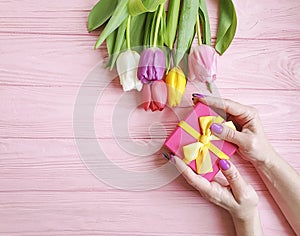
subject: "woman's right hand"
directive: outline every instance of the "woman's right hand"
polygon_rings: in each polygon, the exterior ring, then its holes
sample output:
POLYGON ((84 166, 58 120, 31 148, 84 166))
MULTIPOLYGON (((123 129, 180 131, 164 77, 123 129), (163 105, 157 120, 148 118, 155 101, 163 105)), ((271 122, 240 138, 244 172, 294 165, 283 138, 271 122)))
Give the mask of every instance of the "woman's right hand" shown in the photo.
POLYGON ((214 97, 209 96, 205 97, 199 94, 193 94, 193 98, 194 104, 200 102, 209 106, 217 111, 221 113, 226 113, 227 119, 232 121, 236 126, 238 130, 236 131, 226 126, 217 124, 215 123, 211 125, 211 129, 214 134, 224 140, 231 142, 235 144, 239 147, 238 152, 242 157, 244 159, 256 164, 267 162, 274 152, 273 148, 269 143, 265 135, 257 110, 253 107, 240 104, 231 100, 214 97))

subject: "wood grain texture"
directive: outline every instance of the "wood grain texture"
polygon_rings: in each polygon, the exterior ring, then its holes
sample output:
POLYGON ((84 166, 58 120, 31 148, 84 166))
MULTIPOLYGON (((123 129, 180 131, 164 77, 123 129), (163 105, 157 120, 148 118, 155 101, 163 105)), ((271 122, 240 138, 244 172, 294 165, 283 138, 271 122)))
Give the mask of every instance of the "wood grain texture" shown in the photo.
MULTIPOLYGON (((96 51, 92 49, 97 37, 70 36, 62 35, 57 36, 45 35, 0 34, 0 45, 7 45, 0 48, 1 55, 0 60, 1 79, 0 85, 8 85, 61 86, 80 86, 86 76, 93 68, 97 64, 107 57, 107 53, 104 47, 96 51), (76 73, 73 72, 76 67, 76 73)), ((270 44, 270 40, 252 40, 252 41, 236 39, 228 50, 219 60, 219 70, 217 84, 218 88, 231 88, 238 89, 242 88, 261 89, 281 89, 300 90, 300 57, 298 51, 300 45, 299 41, 275 41, 270 44)), ((99 74, 99 82, 87 84, 90 86, 98 86, 101 81, 101 77, 99 74)))
MULTIPOLYGON (((0 18, 0 32, 9 33, 39 34, 58 35, 88 35, 87 28, 87 18, 89 11, 98 0, 84 1, 77 0, 73 1, 62 1, 56 0, 49 2, 42 0, 37 2, 36 0, 25 0, 21 2, 14 0, 1 1, 0 18)), ((237 38, 252 39, 272 39, 276 40, 299 39, 300 30, 299 27, 300 18, 298 13, 300 8, 299 0, 276 1, 276 4, 271 0, 255 2, 248 0, 243 1, 235 0, 238 19, 238 25, 237 38)), ((218 18, 218 0, 207 1, 212 28, 213 36, 216 35, 216 31, 218 18)), ((92 35, 100 34, 98 32, 92 35)))
MULTIPOLYGON (((72 192, 81 191, 110 192, 114 188, 106 185, 94 177, 93 175, 85 165, 84 159, 79 153, 76 146, 75 140, 71 139, 0 139, 0 167, 1 171, 0 180, 0 192, 10 192, 35 191, 39 192, 52 191, 62 192, 63 191, 72 192)), ((120 167, 127 170, 144 172, 148 170, 154 169, 167 163, 163 157, 162 159, 160 148, 165 139, 157 140, 158 147, 151 149, 145 146, 145 152, 144 156, 135 155, 114 140, 105 139, 98 141, 106 157, 120 167)), ((300 141, 271 141, 275 148, 295 169, 300 170, 300 165, 296 157, 300 155, 299 150, 300 141)), ((267 190, 254 170, 253 166, 236 155, 232 159, 242 173, 246 180, 253 185, 256 190, 261 191, 267 190)), ((182 177, 164 186, 160 191, 193 190, 185 182, 182 177)), ((97 160, 100 156, 92 149, 90 154, 97 160)), ((135 140, 126 140, 127 144, 134 145, 135 140)))
MULTIPOLYGON (((54 87, 30 87, 0 86, 0 101, 2 109, 2 113, 0 127, 0 137, 45 138, 67 138, 74 137, 73 122, 74 114, 74 109, 78 88, 54 87)), ((186 97, 186 102, 182 103, 187 107, 168 110, 162 113, 157 113, 145 112, 139 107, 138 94, 133 91, 124 95, 120 87, 114 89, 114 84, 106 87, 102 97, 94 109, 94 121, 91 125, 84 117, 78 121, 78 127, 86 127, 95 126, 96 134, 97 138, 112 138, 116 137, 125 139, 130 138, 158 138, 163 139, 172 132, 181 117, 188 113, 192 104, 191 95, 194 91, 192 86, 187 88, 186 97), (118 130, 112 130, 113 125, 118 126, 118 119, 117 114, 121 114, 124 118, 128 119, 128 125, 118 130), (144 119, 138 119, 141 115, 144 119)), ((224 89, 220 91, 223 97, 230 98, 246 104, 255 106, 261 113, 261 117, 268 137, 272 140, 278 140, 283 138, 289 140, 299 140, 299 131, 295 128, 299 123, 300 119, 299 108, 299 91, 247 90, 238 91, 231 89, 224 89)), ((80 138, 92 138, 88 131, 81 133, 80 138)), ((86 99, 90 99, 95 88, 87 88, 89 92, 86 99)), ((92 103, 87 102, 84 106, 92 106, 92 103)))
MULTIPOLYGON (((227 212, 207 202, 181 177, 156 190, 141 192, 121 191, 100 181, 86 166, 76 144, 76 138, 83 140, 97 140, 106 157, 122 169, 142 172, 160 167, 167 163, 161 156, 161 147, 166 136, 170 134, 178 122, 191 108, 191 94, 196 91, 207 93, 205 86, 198 83, 189 83, 182 107, 160 113, 146 113, 139 108, 140 100, 137 92, 123 93, 115 72, 99 69, 106 59, 107 53, 104 45, 97 51, 92 50, 100 31, 89 34, 86 29, 88 12, 98 0, 66 0, 62 1, 30 0, 0 0, 0 235, 18 236, 51 235, 155 235, 159 236, 176 235, 234 235, 233 223, 227 212), (93 107, 93 121, 83 118, 74 129, 74 111, 78 92, 85 88, 84 107, 93 107), (82 84, 98 62, 94 75, 96 79, 86 84, 82 84), (95 108, 91 99, 102 90, 104 95, 98 98, 95 108), (74 134, 78 127, 84 130, 78 137, 74 134), (94 125, 96 137, 88 131, 94 125), (142 150, 144 155, 136 154, 142 150)), ((237 36, 228 51, 220 58, 218 77, 214 95, 229 98, 257 107, 260 112, 265 131, 274 147, 296 170, 300 171, 300 128, 300 97, 300 29, 299 0, 275 1, 267 0, 263 1, 235 0, 238 18, 237 36)), ((248 182, 255 188, 260 198, 259 208, 265 235, 295 235, 259 177, 252 165, 235 155, 232 159, 248 182)), ((207 1, 209 10, 213 37, 215 41, 218 15, 217 0, 207 1)), ((100 156, 93 149, 88 154, 97 160, 100 156)))
MULTIPOLYGON (((3 217, 0 226, 4 234, 17 235, 111 235, 156 235, 160 236, 173 235, 234 235, 233 225, 229 214, 225 211, 217 207, 209 205, 195 191, 181 192, 171 192, 161 191, 137 193, 116 191, 104 193, 90 192, 33 192, 19 192, 12 195, 9 193, 0 193, 0 201, 5 200, 6 204, 0 207, 6 211, 6 217, 3 217), (223 228, 221 232, 217 229, 216 224, 223 228), (23 225, 22 229, 13 225, 23 225)), ((262 221, 265 227, 265 233, 268 235, 292 235, 291 231, 280 213, 277 209, 273 209, 274 203, 267 192, 260 192, 262 209, 261 213, 262 221)))

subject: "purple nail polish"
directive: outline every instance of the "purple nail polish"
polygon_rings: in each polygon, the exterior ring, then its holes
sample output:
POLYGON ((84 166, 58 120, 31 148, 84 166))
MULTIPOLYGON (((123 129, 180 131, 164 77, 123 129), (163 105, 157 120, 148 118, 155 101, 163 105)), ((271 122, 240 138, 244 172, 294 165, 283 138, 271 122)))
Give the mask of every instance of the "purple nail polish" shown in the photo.
POLYGON ((173 154, 170 154, 170 161, 174 164, 176 164, 176 160, 173 154))
POLYGON ((215 123, 213 123, 210 127, 210 128, 213 132, 217 134, 221 134, 223 130, 223 126, 219 124, 215 123))
POLYGON ((223 159, 219 161, 219 165, 221 169, 225 171, 229 169, 230 168, 230 164, 227 160, 223 160, 223 159))
POLYGON ((197 93, 193 93, 192 96, 195 97, 200 98, 204 98, 207 96, 202 94, 197 93))

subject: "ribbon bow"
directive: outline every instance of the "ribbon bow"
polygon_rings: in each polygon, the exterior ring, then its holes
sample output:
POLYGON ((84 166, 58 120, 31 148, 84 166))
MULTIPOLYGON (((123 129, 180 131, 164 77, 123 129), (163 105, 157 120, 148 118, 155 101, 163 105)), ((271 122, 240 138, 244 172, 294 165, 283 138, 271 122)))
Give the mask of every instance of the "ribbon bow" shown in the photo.
MULTIPOLYGON (((221 140, 215 136, 211 134, 210 126, 214 123, 221 123, 225 122, 223 118, 219 116, 218 117, 212 116, 203 116, 199 118, 200 126, 203 134, 201 134, 187 123, 185 121, 181 121, 179 124, 180 127, 197 140, 195 143, 192 143, 183 147, 184 158, 183 160, 186 164, 190 164, 192 161, 196 160, 196 170, 198 174, 205 174, 213 171, 211 158, 209 150, 210 151, 215 154, 218 158, 223 159, 229 159, 229 157, 217 147, 211 143, 211 140, 221 140)), ((234 124, 230 121, 223 124, 229 127, 235 129, 234 124)))

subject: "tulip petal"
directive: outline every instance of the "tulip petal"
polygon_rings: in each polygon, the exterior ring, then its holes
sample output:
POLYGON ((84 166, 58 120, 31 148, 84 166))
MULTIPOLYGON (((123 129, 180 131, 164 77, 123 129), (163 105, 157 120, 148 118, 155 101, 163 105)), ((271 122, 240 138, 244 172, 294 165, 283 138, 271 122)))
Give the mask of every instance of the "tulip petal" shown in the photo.
POLYGON ((189 79, 191 80, 195 80, 193 79, 198 78, 203 82, 207 82, 211 83, 212 82, 216 79, 217 69, 217 65, 218 55, 214 48, 210 46, 206 45, 202 45, 192 48, 192 49, 188 59, 189 73, 189 79))
POLYGON ((153 112, 159 110, 159 109, 155 102, 151 101, 150 106, 151 111, 153 112))
POLYGON ((184 93, 186 85, 186 80, 185 76, 183 72, 180 68, 176 67, 169 72, 166 78, 166 82, 168 90, 168 102, 170 107, 174 107, 178 105, 180 105, 182 97, 184 93))
POLYGON ((154 48, 150 48, 145 50, 144 50, 141 56, 137 73, 138 78, 143 84, 153 82, 151 81, 159 80, 163 79, 163 77, 165 73, 166 63, 166 59, 164 53, 161 49, 154 48))
POLYGON ((155 49, 154 55, 153 66, 155 69, 156 74, 155 75, 156 80, 162 80, 165 74, 166 64, 166 60, 164 52, 160 49, 155 49))
POLYGON ((167 87, 164 81, 162 80, 157 80, 152 83, 151 91, 152 93, 152 100, 161 112, 165 107, 167 102, 167 87))
POLYGON ((151 90, 150 86, 152 85, 149 84, 144 84, 142 90, 142 104, 145 111, 146 111, 150 108, 151 100, 152 102, 151 95, 151 90))
POLYGON ((121 85, 123 86, 123 90, 125 91, 129 91, 133 89, 137 89, 139 92, 142 88, 142 84, 137 78, 137 69, 140 57, 138 53, 134 51, 128 50, 128 51, 121 53, 118 58, 116 63, 121 85))
POLYGON ((167 75, 166 80, 167 87, 168 91, 168 103, 170 107, 175 107, 177 105, 176 102, 176 85, 177 75, 173 68, 167 75))
POLYGON ((148 78, 152 78, 154 73, 153 74, 152 64, 153 66, 154 53, 152 49, 150 48, 145 50, 144 50, 141 55, 137 72, 137 76, 138 78, 143 84, 148 83, 149 83, 150 79, 148 78), (150 68, 149 66, 150 64, 150 68))

